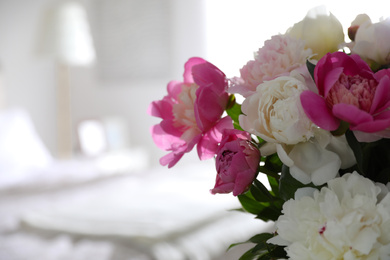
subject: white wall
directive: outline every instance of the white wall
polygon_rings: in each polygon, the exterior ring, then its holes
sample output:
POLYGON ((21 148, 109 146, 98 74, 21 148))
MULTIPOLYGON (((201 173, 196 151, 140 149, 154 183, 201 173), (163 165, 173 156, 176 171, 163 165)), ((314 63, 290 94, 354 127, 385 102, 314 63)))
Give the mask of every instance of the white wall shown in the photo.
POLYGON ((46 145, 54 152, 55 147, 55 109, 54 67, 52 62, 40 59, 35 55, 34 48, 35 48, 37 31, 41 9, 48 0, 38 0, 30 1, 16 0, 14 1, 0 1, 0 57, 1 71, 3 79, 3 85, 6 95, 5 101, 7 107, 23 107, 29 111, 39 133, 44 140, 46 145))

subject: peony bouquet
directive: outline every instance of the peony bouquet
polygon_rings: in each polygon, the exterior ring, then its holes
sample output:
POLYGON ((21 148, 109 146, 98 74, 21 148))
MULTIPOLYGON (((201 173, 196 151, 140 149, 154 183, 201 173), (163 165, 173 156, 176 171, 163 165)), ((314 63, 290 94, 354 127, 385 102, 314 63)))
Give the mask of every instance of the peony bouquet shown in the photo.
POLYGON ((390 26, 390 19, 373 23, 366 14, 359 14, 348 29, 349 40, 345 41, 343 28, 334 15, 317 8, 310 11, 305 18, 288 29, 286 33, 272 36, 240 70, 240 76, 229 78, 213 64, 201 58, 191 58, 185 63, 183 81, 171 81, 167 86, 168 93, 162 100, 151 102, 148 113, 163 120, 152 127, 151 132, 156 146, 170 152, 160 159, 160 164, 172 167, 187 153, 196 148, 200 160, 215 158, 216 170, 216 182, 210 193, 231 193, 238 198, 244 211, 251 213, 262 221, 275 221, 275 233, 261 233, 249 239, 255 246, 244 254, 240 259, 390 259, 390 26), (269 183, 263 183, 258 180, 259 175, 266 175, 269 183))

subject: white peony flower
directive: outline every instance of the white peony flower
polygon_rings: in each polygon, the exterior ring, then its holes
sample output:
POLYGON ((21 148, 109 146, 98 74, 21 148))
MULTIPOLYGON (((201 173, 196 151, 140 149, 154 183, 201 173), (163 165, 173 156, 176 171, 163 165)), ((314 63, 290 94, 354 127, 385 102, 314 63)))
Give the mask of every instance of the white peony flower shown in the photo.
POLYGON ((282 76, 272 80, 264 82, 258 86, 255 93, 245 99, 241 108, 244 115, 240 115, 239 121, 242 128, 250 133, 260 137, 268 142, 290 144, 295 144, 310 139, 313 135, 313 131, 314 126, 303 110, 300 100, 300 94, 307 89, 304 78, 294 70, 289 76, 282 76))
POLYGON ((390 194, 381 190, 386 189, 384 185, 377 185, 355 172, 346 174, 341 177, 330 180, 327 186, 320 190, 315 190, 311 196, 309 191, 302 192, 300 196, 286 202, 283 206, 282 214, 276 222, 277 231, 278 235, 267 242, 286 246, 285 250, 290 259, 304 260, 314 259, 318 260, 341 259, 374 259, 383 260, 390 259, 390 194))
POLYGON ((324 6, 320 6, 310 10, 304 19, 287 30, 286 34, 306 41, 306 47, 311 49, 315 55, 317 53, 316 59, 320 60, 319 59, 329 52, 334 52, 339 49, 340 45, 344 43, 344 35, 342 26, 338 19, 331 13, 327 11, 324 6))
POLYGON ((356 164, 356 160, 352 150, 349 146, 344 135, 342 136, 336 137, 332 135, 327 131, 320 129, 315 129, 315 136, 307 142, 302 142, 295 145, 276 144, 277 152, 280 159, 289 169, 292 176, 300 182, 304 184, 312 183, 318 186, 323 184, 337 176, 340 169, 345 169, 351 167, 356 164))
POLYGON ((352 54, 357 54, 369 63, 374 62, 378 63, 380 65, 385 65, 390 63, 390 17, 377 23, 372 23, 368 16, 364 16, 366 20, 360 21, 362 16, 360 14, 355 20, 359 27, 356 33, 353 46, 351 50, 352 54))

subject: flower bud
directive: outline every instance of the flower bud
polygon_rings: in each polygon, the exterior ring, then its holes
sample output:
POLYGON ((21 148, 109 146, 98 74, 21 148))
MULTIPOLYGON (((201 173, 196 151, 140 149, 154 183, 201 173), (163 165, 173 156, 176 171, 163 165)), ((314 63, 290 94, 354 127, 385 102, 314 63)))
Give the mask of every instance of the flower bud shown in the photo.
POLYGON ((233 192, 234 197, 247 191, 256 177, 260 160, 260 152, 258 148, 250 142, 250 135, 249 133, 233 129, 226 129, 224 132, 218 153, 217 151, 216 164, 217 174, 215 187, 211 191, 212 194, 221 193, 228 193, 233 192))

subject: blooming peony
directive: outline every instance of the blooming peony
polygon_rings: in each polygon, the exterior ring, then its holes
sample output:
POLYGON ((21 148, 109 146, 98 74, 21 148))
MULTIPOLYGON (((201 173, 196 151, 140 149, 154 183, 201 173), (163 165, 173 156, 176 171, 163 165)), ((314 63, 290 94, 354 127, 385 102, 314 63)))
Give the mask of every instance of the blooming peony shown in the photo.
POLYGON ((241 194, 248 190, 256 176, 260 160, 260 153, 257 147, 250 142, 251 138, 249 133, 233 129, 226 129, 224 132, 220 147, 217 153, 216 162, 217 174, 215 187, 210 191, 214 194, 219 193, 229 193, 233 191, 233 195, 236 196, 241 194))
POLYGON ((382 137, 390 135, 386 129, 390 127, 390 70, 382 70, 374 74, 366 63, 357 55, 348 55, 342 52, 328 53, 317 64, 314 71, 314 76, 318 90, 318 94, 311 91, 304 91, 301 95, 301 100, 304 110, 310 119, 317 125, 326 130, 332 131, 338 129, 342 121, 349 123, 349 128, 354 131, 358 140, 366 142, 377 140, 382 137))
POLYGON ((215 153, 222 136, 221 132, 225 128, 233 128, 232 122, 230 117, 221 118, 228 102, 227 81, 224 73, 210 63, 200 58, 191 58, 185 65, 184 82, 171 81, 167 86, 168 94, 161 100, 152 102, 148 111, 152 116, 162 118, 161 123, 153 126, 151 130, 154 141, 159 148, 171 152, 160 159, 160 163, 169 167, 174 166, 184 154, 192 150, 195 145, 197 145, 198 153, 200 159, 208 159, 215 155, 215 153))
MULTIPOLYGON (((370 64, 375 63, 379 65, 383 65, 390 64, 390 44, 389 46, 390 38, 390 17, 385 20, 376 23, 372 23, 368 16, 363 16, 366 17, 365 21, 360 23, 357 29, 356 34, 354 38, 354 44, 351 49, 351 53, 357 54, 370 64)), ((356 18, 360 20, 362 16, 361 15, 356 18)))
POLYGON ((315 58, 318 59, 322 58, 326 53, 331 52, 337 51, 344 42, 344 36, 343 29, 341 24, 338 20, 333 14, 328 12, 324 6, 320 6, 310 10, 306 16, 303 20, 296 24, 286 32, 286 34, 296 38, 301 39, 305 41, 305 46, 313 51, 313 54, 316 54, 315 58))
POLYGON ((300 142, 306 141, 313 136, 313 124, 305 114, 301 105, 300 98, 300 94, 307 89, 304 79, 300 74, 296 74, 292 71, 291 76, 282 76, 272 80, 264 82, 257 87, 257 92, 246 98, 241 107, 243 114, 239 116, 240 125, 244 130, 261 138, 268 142, 291 144, 296 144, 300 142))
POLYGON ((352 150, 349 146, 344 135, 336 137, 331 135, 329 132, 318 128, 315 132, 315 137, 306 142, 299 143, 294 145, 277 144, 277 152, 280 159, 289 169, 291 175, 300 182, 304 184, 312 183, 318 186, 322 185, 337 176, 340 169, 346 169, 356 164, 356 160, 352 150))
POLYGON ((246 97, 255 92, 258 85, 265 81, 273 79, 278 76, 284 74, 288 75, 291 71, 300 67, 306 63, 306 60, 312 53, 310 49, 305 49, 304 41, 283 35, 276 35, 269 40, 265 41, 264 46, 258 50, 258 51, 255 55, 254 60, 249 61, 240 71, 241 77, 232 79, 232 84, 229 89, 229 92, 234 93, 238 93, 246 97))
POLYGON ((285 249, 289 258, 295 260, 314 259, 318 260, 339 259, 374 259, 383 260, 390 259, 390 194, 384 185, 376 185, 370 180, 356 173, 351 173, 329 181, 327 187, 314 191, 311 196, 307 195, 308 191, 297 192, 294 199, 287 201, 283 206, 282 214, 276 222, 277 236, 267 241, 274 244, 287 245, 285 249))

